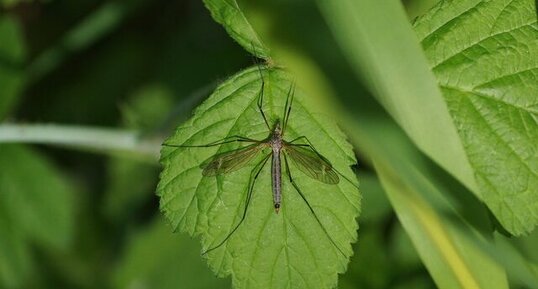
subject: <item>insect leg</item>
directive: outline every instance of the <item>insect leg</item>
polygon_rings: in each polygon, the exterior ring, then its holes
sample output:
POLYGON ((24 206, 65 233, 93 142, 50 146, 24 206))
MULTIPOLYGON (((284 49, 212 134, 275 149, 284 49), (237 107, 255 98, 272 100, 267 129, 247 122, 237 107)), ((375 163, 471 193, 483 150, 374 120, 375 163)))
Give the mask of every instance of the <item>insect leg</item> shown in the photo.
POLYGON ((242 216, 239 222, 221 242, 215 246, 208 249, 201 254, 204 255, 218 248, 224 244, 233 234, 237 230, 244 220, 246 216, 248 207, 251 199, 254 186, 257 179, 260 173, 267 162, 272 153, 271 153, 266 156, 259 162, 251 173, 249 180, 247 194, 245 202, 245 206, 243 211, 242 216))
POLYGON ((269 130, 271 130, 271 128, 265 114, 263 110, 263 101, 265 84, 265 80, 264 80, 261 68, 259 64, 257 64, 258 71, 260 75, 260 78, 262 83, 260 93, 258 97, 257 103, 258 109, 259 109, 261 114, 268 129, 269 130))
POLYGON ((295 88, 295 83, 292 83, 288 92, 284 109, 284 115, 283 122, 282 135, 284 135, 285 129, 286 129, 293 102, 294 98, 295 88))
POLYGON ((250 143, 259 142, 260 141, 256 140, 236 135, 232 135, 234 136, 229 136, 224 138, 207 144, 197 145, 182 145, 163 143, 162 146, 173 147, 187 148, 190 147, 208 147, 220 145, 228 143, 237 142, 252 142, 250 143))
POLYGON ((286 171, 288 175, 289 179, 290 182, 295 189, 304 201, 317 222, 320 226, 327 237, 330 241, 343 256, 347 258, 347 256, 331 237, 325 228, 316 214, 314 210, 298 186, 294 181, 291 174, 286 154, 284 154, 284 159, 286 166, 286 171))
POLYGON ((302 136, 298 137, 288 142, 291 144, 293 144, 293 143, 303 139, 311 146, 313 147, 313 146, 306 136, 302 136))

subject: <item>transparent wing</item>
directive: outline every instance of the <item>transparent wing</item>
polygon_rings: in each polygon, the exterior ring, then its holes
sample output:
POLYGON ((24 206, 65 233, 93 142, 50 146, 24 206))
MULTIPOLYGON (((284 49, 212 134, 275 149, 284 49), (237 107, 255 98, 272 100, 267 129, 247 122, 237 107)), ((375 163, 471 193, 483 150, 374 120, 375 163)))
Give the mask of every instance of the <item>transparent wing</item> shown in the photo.
POLYGON ((199 167, 203 169, 202 176, 212 176, 229 173, 239 169, 245 166, 249 161, 253 159, 256 155, 262 148, 262 143, 257 143, 251 145, 215 155, 203 162, 199 167))
POLYGON ((329 161, 309 147, 288 144, 283 147, 284 154, 285 152, 297 167, 305 174, 315 179, 328 184, 335 184, 339 183, 339 177, 332 167, 331 163, 329 161))

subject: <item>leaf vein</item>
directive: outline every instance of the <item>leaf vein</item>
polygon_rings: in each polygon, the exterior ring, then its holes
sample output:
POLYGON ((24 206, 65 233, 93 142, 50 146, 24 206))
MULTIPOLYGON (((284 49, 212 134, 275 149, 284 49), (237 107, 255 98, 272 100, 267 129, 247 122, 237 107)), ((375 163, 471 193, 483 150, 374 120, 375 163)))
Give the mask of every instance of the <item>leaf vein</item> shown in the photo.
POLYGON ((475 42, 471 43, 468 45, 462 48, 458 51, 455 53, 448 56, 443 59, 439 59, 441 61, 433 65, 431 69, 434 70, 436 69, 450 60, 458 56, 459 56, 466 51, 478 45, 480 45, 485 41, 500 35, 513 32, 522 28, 530 26, 537 23, 537 22, 538 21, 534 20, 532 22, 526 23, 525 23, 520 26, 515 27, 508 30, 502 31, 496 33, 479 39, 475 42))

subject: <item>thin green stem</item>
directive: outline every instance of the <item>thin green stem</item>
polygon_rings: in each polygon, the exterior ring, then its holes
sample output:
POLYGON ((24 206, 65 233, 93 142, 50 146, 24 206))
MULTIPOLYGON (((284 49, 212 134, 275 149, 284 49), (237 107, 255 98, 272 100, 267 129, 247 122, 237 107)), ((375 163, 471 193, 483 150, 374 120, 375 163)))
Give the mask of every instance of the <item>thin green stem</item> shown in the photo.
POLYGON ((0 143, 22 143, 45 144, 65 147, 82 149, 106 153, 127 153, 141 158, 154 160, 158 159, 160 146, 162 140, 143 138, 140 132, 131 130, 114 129, 68 125, 43 124, 0 124, 0 143))

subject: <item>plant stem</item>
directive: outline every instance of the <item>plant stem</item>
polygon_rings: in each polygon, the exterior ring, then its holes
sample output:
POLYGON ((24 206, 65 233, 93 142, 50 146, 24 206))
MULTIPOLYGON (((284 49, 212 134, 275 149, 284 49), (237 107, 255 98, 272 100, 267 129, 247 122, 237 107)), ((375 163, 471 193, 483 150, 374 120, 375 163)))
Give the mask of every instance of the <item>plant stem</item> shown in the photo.
POLYGON ((162 140, 142 138, 140 132, 131 130, 112 129, 69 125, 41 124, 0 124, 0 143, 24 143, 47 144, 73 148, 85 149, 95 151, 109 153, 129 153, 145 159, 151 158, 153 161, 158 159, 160 144, 162 140))

